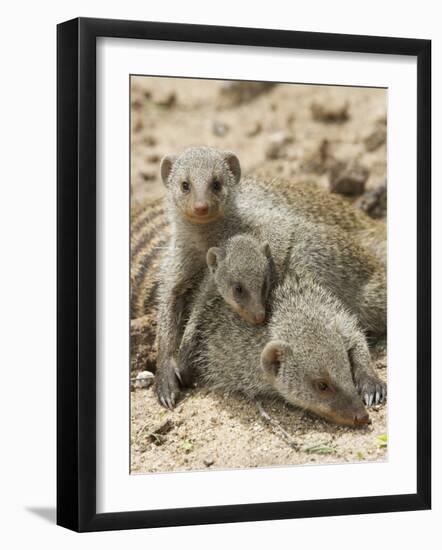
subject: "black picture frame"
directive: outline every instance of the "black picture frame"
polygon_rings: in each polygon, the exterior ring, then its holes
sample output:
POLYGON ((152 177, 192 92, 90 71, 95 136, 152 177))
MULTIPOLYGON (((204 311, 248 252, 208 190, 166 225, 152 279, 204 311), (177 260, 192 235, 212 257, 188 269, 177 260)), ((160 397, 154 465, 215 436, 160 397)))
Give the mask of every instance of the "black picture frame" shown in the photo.
POLYGON ((57 524, 76 531, 92 531, 311 517, 430 509, 431 503, 431 262, 430 256, 431 244, 431 41, 403 38, 346 35, 261 29, 80 18, 58 24, 57 31, 57 176, 58 185, 57 208, 57 325, 57 524), (96 513, 96 232, 96 37, 110 37, 237 45, 415 56, 417 60, 417 336, 417 493, 353 498, 267 503, 108 513, 96 513))

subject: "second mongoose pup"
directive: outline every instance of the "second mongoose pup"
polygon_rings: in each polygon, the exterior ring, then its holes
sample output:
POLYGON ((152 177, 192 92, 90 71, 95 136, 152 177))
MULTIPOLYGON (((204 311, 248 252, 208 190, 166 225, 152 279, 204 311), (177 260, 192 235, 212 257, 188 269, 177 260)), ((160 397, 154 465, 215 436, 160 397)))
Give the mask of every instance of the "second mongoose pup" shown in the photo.
POLYGON ((260 324, 265 321, 266 313, 266 307, 271 286, 274 281, 275 272, 269 244, 265 242, 260 244, 250 235, 237 235, 228 240, 223 247, 211 247, 207 253, 207 263, 212 276, 213 282, 220 294, 235 312, 246 321, 252 324, 260 324))
POLYGON ((370 421, 362 400, 369 406, 383 402, 386 395, 386 386, 375 374, 370 363, 370 356, 364 335, 358 327, 357 321, 332 294, 316 284, 312 278, 292 276, 276 285, 272 293, 272 310, 267 323, 256 326, 246 323, 227 305, 219 294, 215 293, 207 301, 207 287, 201 286, 202 300, 195 299, 195 304, 200 304, 194 310, 186 330, 193 333, 183 340, 180 350, 180 364, 189 364, 205 385, 226 392, 241 392, 252 398, 260 396, 278 396, 293 404, 339 424, 350 425, 365 425, 370 421))

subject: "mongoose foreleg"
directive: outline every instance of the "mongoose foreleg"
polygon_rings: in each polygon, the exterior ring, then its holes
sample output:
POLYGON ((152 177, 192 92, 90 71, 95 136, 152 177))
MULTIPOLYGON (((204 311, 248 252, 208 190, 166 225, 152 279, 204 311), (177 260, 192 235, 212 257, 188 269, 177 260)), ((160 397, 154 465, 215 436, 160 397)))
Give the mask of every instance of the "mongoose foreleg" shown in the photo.
POLYGON ((171 409, 173 408, 180 392, 180 383, 184 383, 183 374, 176 356, 183 332, 186 309, 189 300, 188 295, 196 282, 192 280, 196 270, 196 262, 191 266, 188 260, 181 262, 176 262, 175 267, 169 275, 171 280, 163 282, 162 299, 159 314, 159 330, 157 336, 158 351, 156 381, 155 388, 160 403, 165 407, 171 409), (181 277, 176 275, 181 272, 181 277), (182 277, 184 272, 186 276, 182 277))
POLYGON ((368 406, 376 405, 384 402, 387 392, 387 387, 385 383, 378 378, 371 365, 371 359, 365 339, 362 335, 358 335, 355 339, 354 345, 349 349, 349 357, 352 369, 355 385, 365 404, 368 406))

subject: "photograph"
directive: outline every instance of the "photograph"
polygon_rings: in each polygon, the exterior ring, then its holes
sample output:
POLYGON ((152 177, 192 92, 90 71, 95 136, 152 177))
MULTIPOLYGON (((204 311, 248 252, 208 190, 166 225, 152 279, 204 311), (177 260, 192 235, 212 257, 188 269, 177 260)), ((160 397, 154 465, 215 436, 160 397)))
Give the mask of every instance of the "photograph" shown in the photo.
POLYGON ((130 74, 130 158, 130 373, 130 474, 140 474, 353 463, 388 462, 387 343, 387 194, 388 88, 339 86, 323 84, 206 79, 130 74))

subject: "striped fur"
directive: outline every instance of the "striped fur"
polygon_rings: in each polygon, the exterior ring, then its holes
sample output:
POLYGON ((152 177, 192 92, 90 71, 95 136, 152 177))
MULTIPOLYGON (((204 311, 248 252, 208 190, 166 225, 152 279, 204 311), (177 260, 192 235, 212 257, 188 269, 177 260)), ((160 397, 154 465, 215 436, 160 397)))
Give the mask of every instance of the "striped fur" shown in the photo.
POLYGON ((131 319, 138 318, 157 308, 157 294, 159 269, 164 255, 165 248, 169 245, 170 233, 170 228, 166 218, 164 210, 163 199, 154 201, 133 209, 131 213, 131 319))

